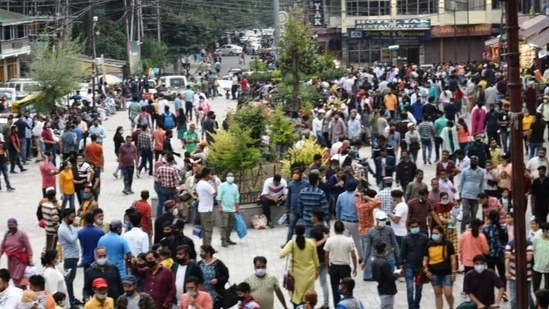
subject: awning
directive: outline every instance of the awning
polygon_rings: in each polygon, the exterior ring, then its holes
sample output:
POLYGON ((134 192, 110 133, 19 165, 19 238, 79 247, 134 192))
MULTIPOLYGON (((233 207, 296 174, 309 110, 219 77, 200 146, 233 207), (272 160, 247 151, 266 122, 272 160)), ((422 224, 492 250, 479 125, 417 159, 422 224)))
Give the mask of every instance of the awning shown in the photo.
POLYGON ((534 36, 533 36, 527 40, 527 43, 537 46, 539 48, 544 48, 548 43, 549 45, 549 30, 546 30, 534 36))
POLYGON ((519 35, 524 39, 525 39, 541 32, 547 28, 549 28, 549 17, 544 15, 539 15, 535 17, 526 21, 520 25, 519 35))
POLYGON ((499 37, 495 37, 485 41, 485 43, 484 43, 486 47, 488 47, 499 44, 500 40, 500 38, 499 37))

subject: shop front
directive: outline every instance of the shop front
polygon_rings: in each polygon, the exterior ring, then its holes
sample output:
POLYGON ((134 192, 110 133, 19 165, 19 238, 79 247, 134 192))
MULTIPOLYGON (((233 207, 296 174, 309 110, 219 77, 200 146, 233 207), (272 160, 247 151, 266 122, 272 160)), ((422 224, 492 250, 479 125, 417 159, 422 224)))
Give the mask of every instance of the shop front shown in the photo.
POLYGON ((348 62, 352 63, 373 64, 374 62, 400 65, 410 63, 420 63, 422 53, 423 43, 430 39, 430 19, 395 19, 393 20, 357 20, 355 23, 355 29, 347 29, 348 62))
POLYGON ((426 42, 425 51, 425 63, 456 62, 482 61, 486 38, 492 34, 492 24, 473 24, 471 25, 447 25, 433 26, 431 29, 431 40, 426 42))

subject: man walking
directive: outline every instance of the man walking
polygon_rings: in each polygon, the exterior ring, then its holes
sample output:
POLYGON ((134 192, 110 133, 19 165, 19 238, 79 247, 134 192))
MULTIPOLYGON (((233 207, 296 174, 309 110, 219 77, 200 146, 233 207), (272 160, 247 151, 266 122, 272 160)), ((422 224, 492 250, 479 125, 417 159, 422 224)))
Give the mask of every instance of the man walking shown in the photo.
POLYGON ((156 180, 159 182, 162 189, 165 201, 170 200, 175 200, 175 196, 177 193, 177 188, 180 183, 180 176, 179 172, 175 166, 176 162, 173 154, 168 153, 164 155, 165 163, 156 170, 155 175, 156 180))
POLYGON ((351 237, 358 251, 359 260, 362 261, 363 258, 362 253, 362 246, 361 239, 359 235, 358 226, 359 221, 354 196, 358 183, 357 179, 351 178, 346 181, 345 186, 346 191, 339 195, 336 204, 336 218, 342 222, 343 222, 344 228, 345 236, 351 237))
POLYGON ((354 278, 357 273, 357 258, 355 252, 355 247, 351 238, 344 236, 343 233, 345 229, 343 222, 338 220, 334 224, 335 235, 328 238, 324 246, 325 256, 324 260, 327 268, 330 275, 330 279, 334 304, 340 303, 340 294, 338 291, 340 281, 345 278, 351 276, 351 259, 353 267, 352 272, 354 278))
MULTIPOLYGON (((0 133, 0 175, 3 175, 6 186, 7 191, 11 191, 15 190, 11 185, 9 178, 8 169, 8 148, 7 144, 3 141, 2 135, 0 133)), ((1 181, 0 183, 0 191, 1 189, 1 181)), ((55 188, 55 181, 53 185, 55 188)))
MULTIPOLYGON (((294 234, 294 230, 297 223, 301 216, 301 214, 299 211, 299 200, 301 191, 309 185, 302 177, 302 173, 301 168, 297 167, 292 169, 292 179, 288 185, 286 203, 286 213, 289 218, 289 224, 286 242, 290 241, 294 234)), ((309 216, 308 224, 305 226, 309 228, 306 232, 312 228, 312 221, 309 216)))
POLYGON ((329 204, 325 192, 318 187, 319 181, 319 174, 313 171, 309 176, 309 185, 300 191, 298 201, 298 211, 299 217, 301 217, 304 223, 307 235, 309 235, 314 224, 313 211, 315 209, 320 209, 324 215, 323 221, 327 223, 329 216, 329 204))
POLYGON ((75 278, 78 265, 79 256, 78 233, 79 230, 77 222, 75 222, 75 210, 72 208, 67 208, 63 210, 63 221, 58 230, 58 240, 62 247, 63 251, 65 277, 64 277, 67 288, 68 295, 71 306, 82 305, 82 302, 75 298, 73 286, 73 282, 75 278))
POLYGON ((221 184, 218 189, 218 193, 216 197, 218 202, 221 221, 221 232, 222 247, 228 247, 228 245, 235 245, 236 243, 229 238, 234 227, 235 213, 239 213, 239 198, 240 198, 238 186, 234 182, 234 173, 228 172, 226 177, 226 181, 221 184))
POLYGON ((408 304, 408 309, 418 309, 421 301, 423 284, 415 284, 415 276, 422 268, 423 258, 429 241, 429 237, 420 231, 420 227, 418 221, 413 217, 409 222, 410 231, 403 239, 401 243, 400 253, 401 269, 404 273, 405 278, 408 304))
POLYGON ((132 186, 133 180, 133 176, 135 168, 138 162, 137 152, 137 148, 133 145, 131 136, 126 136, 125 144, 121 145, 119 152, 118 162, 122 171, 124 179, 124 188, 122 192, 124 195, 133 194, 132 186))
POLYGON ((380 242, 375 246, 377 257, 373 263, 372 270, 373 279, 379 283, 377 288, 380 299, 380 309, 392 309, 394 305, 394 297, 397 292, 395 280, 399 277, 393 273, 393 268, 389 264, 386 257, 387 253, 388 253, 387 246, 384 242, 380 242))
POLYGON ((478 157, 472 156, 470 159, 470 166, 464 169, 461 173, 459 189, 458 188, 462 203, 462 212, 461 229, 462 233, 466 230, 466 226, 474 220, 478 211, 478 202, 476 197, 482 192, 484 192, 484 177, 485 173, 484 170, 478 167, 478 157))
POLYGON ((202 225, 203 241, 203 245, 210 245, 213 231, 213 217, 212 213, 214 206, 214 198, 218 190, 216 179, 208 168, 204 168, 201 173, 200 178, 196 186, 196 190, 198 197, 198 211, 202 225))

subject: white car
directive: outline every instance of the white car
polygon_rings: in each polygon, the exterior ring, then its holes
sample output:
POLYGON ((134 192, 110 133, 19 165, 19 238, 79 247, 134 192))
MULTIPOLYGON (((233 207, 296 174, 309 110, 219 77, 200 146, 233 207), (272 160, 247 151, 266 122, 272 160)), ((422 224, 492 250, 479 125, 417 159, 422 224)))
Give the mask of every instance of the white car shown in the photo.
POLYGON ((221 55, 226 56, 226 55, 231 56, 237 55, 243 52, 243 48, 237 45, 231 44, 227 44, 222 46, 218 49, 216 51, 221 53, 221 55))

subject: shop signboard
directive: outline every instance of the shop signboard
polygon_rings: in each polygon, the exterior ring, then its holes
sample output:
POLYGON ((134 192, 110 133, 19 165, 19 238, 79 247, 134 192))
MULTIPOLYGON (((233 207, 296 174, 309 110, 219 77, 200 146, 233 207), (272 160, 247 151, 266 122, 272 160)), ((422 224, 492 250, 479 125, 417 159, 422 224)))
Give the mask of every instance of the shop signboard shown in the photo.
POLYGON ((324 15, 323 0, 312 0, 312 11, 311 22, 314 28, 315 27, 320 27, 324 26, 324 15))
POLYGON ((491 35, 492 31, 492 24, 475 24, 473 25, 458 25, 454 27, 454 25, 433 26, 431 30, 431 37, 436 38, 454 37, 473 36, 487 36, 491 35))
POLYGON ((363 30, 384 31, 399 31, 422 30, 430 30, 431 26, 430 19, 416 18, 409 19, 381 19, 355 20, 355 28, 363 30))
POLYGON ((356 30, 352 31, 349 31, 349 39, 360 39, 381 40, 385 40, 396 41, 400 40, 413 41, 422 41, 431 40, 430 31, 363 31, 356 30))

